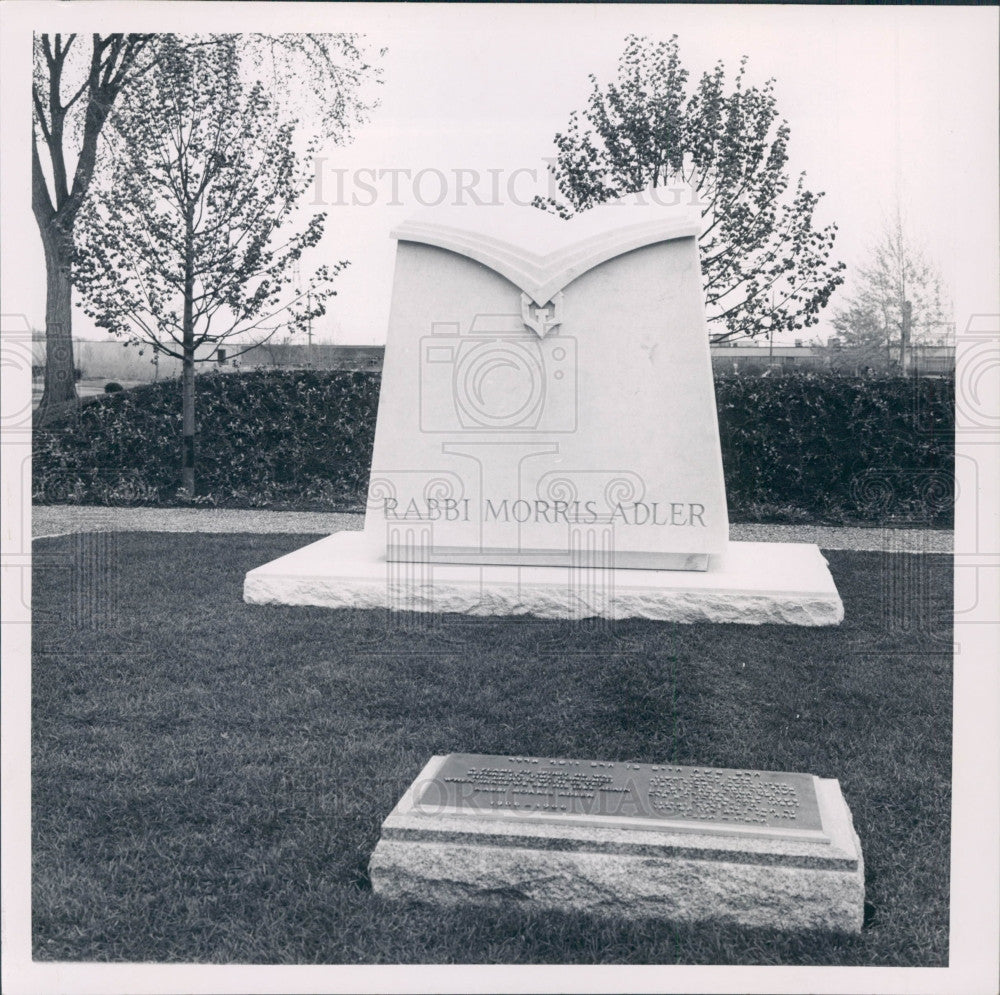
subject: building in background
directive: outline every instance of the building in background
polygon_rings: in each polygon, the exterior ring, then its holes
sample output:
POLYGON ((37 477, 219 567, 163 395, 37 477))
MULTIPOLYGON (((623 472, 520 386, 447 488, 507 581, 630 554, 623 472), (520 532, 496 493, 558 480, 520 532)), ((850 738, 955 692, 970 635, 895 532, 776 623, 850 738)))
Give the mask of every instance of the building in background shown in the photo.
MULTIPOLYGON (((229 372, 263 369, 307 369, 381 371, 384 346, 357 345, 265 343, 239 355, 244 347, 238 343, 230 343, 219 348, 215 360, 198 364, 198 372, 213 370, 229 372)), ((180 377, 181 361, 177 358, 155 354, 149 345, 135 346, 114 339, 98 341, 74 339, 74 361, 80 381, 112 380, 127 384, 151 382, 180 377)), ((34 332, 32 337, 33 379, 39 379, 43 376, 45 357, 45 332, 34 332)), ((208 354, 213 347, 206 347, 204 355, 208 354)))
MULTIPOLYGON (((900 372, 898 365, 882 350, 843 348, 835 337, 825 344, 812 343, 787 346, 746 343, 713 343, 710 348, 715 373, 760 375, 768 370, 778 373, 807 370, 839 372, 847 375, 900 372)), ((385 346, 363 345, 265 343, 233 358, 241 346, 222 347, 214 361, 199 364, 199 371, 232 372, 267 369, 296 369, 381 371, 385 346)), ((114 340, 96 341, 74 340, 75 364, 82 381, 116 381, 127 385, 180 377, 181 360, 154 354, 148 345, 142 349, 114 340)), ((907 353, 906 374, 917 376, 951 375, 955 367, 955 346, 949 345, 913 344, 907 353)), ((33 376, 36 380, 42 377, 45 354, 44 332, 32 333, 33 376)))
MULTIPOLYGON (((825 344, 800 343, 790 346, 744 343, 712 343, 711 350, 713 369, 716 373, 761 374, 768 370, 778 373, 807 370, 826 371, 848 375, 900 373, 897 347, 890 356, 885 349, 846 348, 834 337, 825 344)), ((904 373, 915 376, 941 376, 954 374, 955 365, 955 345, 912 344, 907 351, 904 373)))

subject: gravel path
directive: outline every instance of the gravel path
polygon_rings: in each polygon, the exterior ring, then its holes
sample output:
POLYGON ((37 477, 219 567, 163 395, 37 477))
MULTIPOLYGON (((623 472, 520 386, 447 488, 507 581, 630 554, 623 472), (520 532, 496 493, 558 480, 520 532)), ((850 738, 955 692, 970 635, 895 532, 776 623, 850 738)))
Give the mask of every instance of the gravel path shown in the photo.
MULTIPOLYGON (((214 509, 121 508, 92 506, 35 506, 32 510, 32 532, 34 539, 79 532, 110 531, 143 531, 166 532, 328 534, 336 531, 361 529, 364 515, 349 513, 310 512, 283 512, 260 510, 214 509)), ((825 549, 876 551, 953 553, 953 532, 945 530, 871 528, 793 525, 738 524, 731 526, 730 535, 734 541, 812 542, 825 549)))
POLYGON ((119 531, 248 533, 328 534, 335 531, 359 529, 363 526, 363 514, 320 512, 284 512, 260 510, 183 508, 77 506, 33 506, 32 533, 34 538, 78 532, 103 531, 119 531))

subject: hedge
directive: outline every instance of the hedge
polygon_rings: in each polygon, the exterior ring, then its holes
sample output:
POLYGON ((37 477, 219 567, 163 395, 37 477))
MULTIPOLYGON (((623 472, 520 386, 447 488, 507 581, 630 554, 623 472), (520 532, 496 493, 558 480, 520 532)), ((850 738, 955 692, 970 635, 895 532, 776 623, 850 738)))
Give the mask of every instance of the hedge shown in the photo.
MULTIPOLYGON (((361 504, 367 488, 378 400, 379 376, 367 373, 336 371, 266 371, 241 374, 208 374, 196 377, 198 503, 231 507, 289 507, 346 508, 361 504)), ((170 380, 96 398, 81 405, 71 418, 35 433, 33 477, 35 503, 174 504, 181 481, 181 381, 170 380)))
MULTIPOLYGON (((952 508, 954 380, 797 373, 771 377, 717 375, 716 390, 730 516, 734 520, 799 520, 950 525, 952 508)), ((243 374, 208 374, 198 377, 198 503, 229 507, 266 507, 339 510, 363 508, 369 473, 380 379, 378 374, 340 371, 260 371, 243 374)), ((34 502, 175 505, 180 484, 181 407, 179 382, 172 380, 89 399, 70 417, 34 435, 34 502)))
POLYGON ((881 523, 897 520, 937 526, 951 525, 954 483, 954 378, 853 377, 826 373, 801 373, 774 377, 716 376, 716 392, 728 499, 732 517, 755 517, 754 509, 787 510, 789 518, 805 512, 813 518, 881 523))

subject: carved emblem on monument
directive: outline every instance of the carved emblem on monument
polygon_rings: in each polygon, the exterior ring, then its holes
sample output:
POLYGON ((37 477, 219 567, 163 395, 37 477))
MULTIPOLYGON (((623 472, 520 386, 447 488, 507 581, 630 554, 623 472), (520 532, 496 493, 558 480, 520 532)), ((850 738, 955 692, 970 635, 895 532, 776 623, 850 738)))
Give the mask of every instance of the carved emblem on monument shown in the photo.
POLYGON ((534 301, 525 293, 521 293, 521 313, 523 322, 526 327, 534 331, 540 338, 544 338, 549 331, 562 323, 562 310, 563 294, 560 292, 555 294, 551 301, 552 309, 550 318, 548 303, 544 306, 535 305, 534 316, 531 312, 534 301))

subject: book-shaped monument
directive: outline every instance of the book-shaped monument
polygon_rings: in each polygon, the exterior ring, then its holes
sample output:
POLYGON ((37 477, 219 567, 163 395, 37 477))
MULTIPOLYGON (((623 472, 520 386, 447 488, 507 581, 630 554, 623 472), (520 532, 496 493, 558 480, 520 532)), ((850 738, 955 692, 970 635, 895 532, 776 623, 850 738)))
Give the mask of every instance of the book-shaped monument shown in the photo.
POLYGON ((611 203, 566 220, 529 207, 441 209, 400 225, 387 340, 364 530, 340 532, 249 572, 243 594, 248 602, 570 618, 599 617, 813 625, 838 624, 844 609, 819 548, 810 544, 730 542, 721 452, 697 244, 699 218, 673 210, 611 203))

